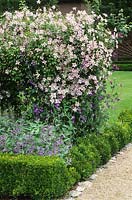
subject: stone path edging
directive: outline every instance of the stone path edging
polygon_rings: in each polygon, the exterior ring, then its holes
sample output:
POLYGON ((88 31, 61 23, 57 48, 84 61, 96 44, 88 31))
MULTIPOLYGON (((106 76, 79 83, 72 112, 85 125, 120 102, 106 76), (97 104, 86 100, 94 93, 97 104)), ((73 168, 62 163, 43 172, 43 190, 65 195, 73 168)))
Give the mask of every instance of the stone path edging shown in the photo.
POLYGON ((94 174, 84 182, 80 182, 76 185, 75 189, 70 191, 63 200, 132 200, 132 147, 132 143, 125 146, 118 154, 111 158, 107 164, 98 169, 97 170, 95 174, 94 174), (123 186, 124 184, 122 183, 128 184, 129 182, 129 186, 128 189, 131 191, 126 191, 128 195, 124 194, 123 193, 123 187, 121 190, 120 186, 126 187, 127 190, 127 185, 123 186), (103 188, 107 185, 109 187, 107 193, 107 187, 104 192, 103 188), (115 182, 115 177, 117 176, 118 183, 115 182), (127 166, 124 166, 125 163, 128 164, 128 169, 127 166), (118 166, 119 168, 119 175, 118 172, 118 166), (116 170, 116 175, 115 173, 116 170), (103 194, 100 193, 102 192, 103 194), (130 177, 131 174, 131 178, 130 177))

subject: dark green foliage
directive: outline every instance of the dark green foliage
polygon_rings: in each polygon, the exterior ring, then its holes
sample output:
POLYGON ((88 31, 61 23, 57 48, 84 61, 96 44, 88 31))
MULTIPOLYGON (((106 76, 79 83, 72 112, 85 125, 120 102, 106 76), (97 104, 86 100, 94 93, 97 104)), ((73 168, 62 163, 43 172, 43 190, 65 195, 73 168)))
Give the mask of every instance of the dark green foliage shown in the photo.
POLYGON ((93 11, 94 9, 94 13, 95 12, 98 14, 100 12, 101 0, 82 0, 81 2, 86 4, 86 6, 90 4, 90 5, 93 11))
POLYGON ((118 120, 124 124, 126 123, 132 127, 132 109, 130 110, 125 110, 121 112, 118 118, 118 120))
POLYGON ((111 125, 110 131, 112 131, 117 139, 119 143, 119 150, 123 148, 124 146, 130 142, 131 142, 131 131, 129 125, 127 124, 122 125, 121 123, 115 123, 112 127, 111 125))
POLYGON ((130 110, 125 110, 122 112, 120 114, 118 118, 119 121, 124 125, 128 125, 129 127, 130 135, 130 139, 132 142, 132 109, 130 110))
POLYGON ((96 170, 99 165, 103 165, 104 164, 110 159, 111 155, 111 146, 109 143, 109 139, 103 135, 97 135, 93 134, 95 135, 90 135, 86 137, 82 138, 78 140, 78 144, 72 148, 72 149, 70 152, 70 156, 72 160, 71 165, 76 168, 77 172, 80 174, 82 179, 84 179, 88 177, 96 170))
MULTIPOLYGON (((18 10, 19 8, 19 4, 20 0, 0 0, 0 13, 6 11, 11 11, 18 10)), ((37 4, 37 0, 27 0, 25 1, 27 6, 31 9, 33 9, 33 10, 38 8, 38 7, 49 6, 56 5, 58 2, 58 0, 41 0, 41 4, 38 6, 37 4)))
POLYGON ((8 154, 1 154, 0 157, 0 196, 4 195, 15 196, 23 195, 25 196, 29 196, 36 200, 51 199, 58 197, 62 195, 75 183, 76 179, 72 178, 71 173, 72 171, 74 175, 77 175, 73 167, 70 173, 65 165, 64 161, 59 158, 55 157, 48 157, 30 156, 26 156, 20 155, 16 156, 12 156, 8 154))
POLYGON ((77 171, 81 176, 81 179, 84 179, 88 177, 95 171, 97 167, 106 163, 110 158, 112 156, 115 154, 124 147, 124 146, 132 141, 132 110, 128 111, 124 111, 124 112, 120 114, 119 119, 122 123, 116 123, 109 126, 111 127, 106 127, 104 131, 104 132, 99 135, 97 134, 88 134, 88 136, 81 138, 78 139, 76 146, 73 146, 73 147, 70 152, 70 157, 72 161, 71 164, 77 171))
POLYGON ((91 176, 96 170, 99 166, 106 163, 110 158, 110 157, 116 153, 127 144, 132 141, 132 110, 126 110, 120 114, 118 120, 121 121, 112 125, 104 130, 104 132, 99 135, 97 134, 87 134, 89 135, 78 139, 76 144, 72 148, 67 158, 68 167, 62 159, 55 157, 28 156, 22 155, 15 156, 7 154, 0 154, 0 197, 5 195, 10 196, 18 196, 22 195, 31 197, 36 200, 43 200, 54 199, 64 194, 79 180, 85 179, 91 176))
POLYGON ((70 185, 68 186, 72 186, 81 179, 81 175, 77 172, 76 168, 69 166, 68 165, 68 169, 71 176, 70 177, 70 185))
POLYGON ((132 71, 132 60, 121 60, 117 61, 114 61, 114 65, 117 66, 118 70, 121 71, 132 71))
POLYGON ((89 138, 89 142, 94 145, 98 152, 99 152, 101 159, 101 160, 100 164, 102 165, 104 164, 110 159, 111 155, 111 148, 109 143, 107 139, 102 135, 91 135, 89 138))
POLYGON ((111 148, 111 153, 112 157, 115 153, 117 153, 119 149, 119 142, 114 133, 111 131, 107 129, 105 133, 104 132, 103 137, 105 137, 107 141, 108 141, 111 148))
POLYGON ((120 60, 118 61, 114 61, 114 64, 132 64, 132 60, 120 60))
POLYGON ((77 172, 81 175, 81 179, 84 179, 88 177, 94 173, 96 169, 100 162, 100 157, 98 152, 94 146, 90 144, 85 144, 85 140, 81 140, 83 141, 78 144, 78 145, 73 147, 70 153, 70 156, 72 160, 71 164, 75 169, 76 167, 77 172))
POLYGON ((118 67, 120 71, 132 71, 132 64, 128 64, 120 63, 122 64, 117 64, 118 67))
POLYGON ((104 12, 108 14, 113 13, 113 14, 117 14, 119 11, 119 10, 123 9, 124 11, 125 16, 130 16, 129 20, 131 21, 132 17, 132 1, 130 0, 102 0, 101 7, 100 6, 101 12, 104 12))

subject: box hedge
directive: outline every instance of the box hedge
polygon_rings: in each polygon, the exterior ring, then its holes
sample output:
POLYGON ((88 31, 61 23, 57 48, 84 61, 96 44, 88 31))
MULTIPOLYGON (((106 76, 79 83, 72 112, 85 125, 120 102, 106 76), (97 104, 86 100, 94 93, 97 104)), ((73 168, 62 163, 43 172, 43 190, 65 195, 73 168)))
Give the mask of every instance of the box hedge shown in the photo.
POLYGON ((99 153, 101 158, 100 165, 103 165, 104 164, 110 159, 111 155, 111 148, 109 142, 106 138, 101 135, 90 135, 89 139, 87 140, 92 144, 93 144, 99 153))
POLYGON ((81 179, 85 179, 94 173, 97 167, 99 166, 100 162, 100 156, 96 148, 91 144, 84 144, 86 143, 82 140, 78 145, 74 146, 73 147, 70 152, 71 162, 72 168, 73 166, 80 175, 81 177, 81 179))
POLYGON ((132 127, 132 109, 128 110, 125 110, 121 112, 118 118, 118 119, 122 124, 126 124, 130 125, 131 129, 132 127))
POLYGON ((129 125, 127 124, 116 123, 108 129, 111 131, 112 131, 112 132, 115 136, 119 144, 119 150, 120 150, 127 144, 131 142, 131 130, 129 125))
POLYGON ((38 200, 42 200, 55 199, 63 195, 79 180, 83 180, 91 176, 96 170, 99 166, 106 163, 110 158, 110 157, 116 153, 127 144, 132 141, 132 110, 128 111, 125 111, 120 114, 118 120, 119 122, 113 124, 106 128, 100 135, 96 134, 90 134, 82 138, 79 138, 77 142, 71 149, 69 154, 67 158, 69 162, 68 167, 65 163, 64 160, 57 157, 47 157, 23 155, 10 155, 5 153, 0 155, 0 197, 7 196, 27 196, 33 199, 38 200))
POLYGON ((45 157, 37 156, 17 155, 17 156, 6 154, 0 154, 0 196, 8 195, 9 196, 28 196, 33 198, 34 199, 43 200, 52 199, 61 196, 74 184, 77 179, 72 177, 71 173, 75 175, 76 176, 77 174, 73 168, 72 167, 69 171, 64 162, 64 161, 57 157, 45 157))
POLYGON ((132 120, 132 111, 127 112, 126 114, 127 116, 121 119, 121 115, 118 117, 124 122, 119 122, 115 123, 104 129, 104 131, 100 134, 89 134, 88 136, 81 138, 79 138, 77 144, 71 149, 70 156, 72 161, 71 164, 81 176, 81 179, 85 179, 89 177, 92 173, 94 173, 99 166, 104 164, 108 162, 108 160, 126 145, 132 141, 132 126, 131 128, 132 120))
POLYGON ((119 71, 132 71, 132 63, 130 64, 117 64, 119 71))
POLYGON ((111 154, 112 156, 119 151, 119 142, 114 133, 110 130, 106 130, 103 134, 102 137, 106 137, 105 138, 108 142, 111 148, 111 154))

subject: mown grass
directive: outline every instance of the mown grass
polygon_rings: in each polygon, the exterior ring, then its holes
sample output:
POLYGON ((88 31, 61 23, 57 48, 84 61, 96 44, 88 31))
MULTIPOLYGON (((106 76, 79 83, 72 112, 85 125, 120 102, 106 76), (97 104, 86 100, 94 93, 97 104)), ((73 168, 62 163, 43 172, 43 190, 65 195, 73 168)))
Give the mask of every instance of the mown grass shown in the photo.
POLYGON ((132 72, 130 71, 117 71, 113 73, 112 78, 113 79, 114 79, 117 84, 121 84, 123 86, 117 86, 117 88, 116 89, 119 94, 120 101, 116 103, 113 104, 113 108, 109 110, 110 117, 110 121, 114 121, 118 118, 117 117, 121 111, 125 109, 129 109, 132 108, 132 72))

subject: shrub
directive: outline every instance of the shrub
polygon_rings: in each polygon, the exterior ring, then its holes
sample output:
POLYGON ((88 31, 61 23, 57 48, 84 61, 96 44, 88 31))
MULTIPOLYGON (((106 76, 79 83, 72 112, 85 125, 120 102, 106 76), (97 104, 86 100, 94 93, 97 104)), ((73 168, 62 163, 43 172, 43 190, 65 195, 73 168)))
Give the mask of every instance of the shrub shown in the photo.
POLYGON ((132 141, 131 132, 131 130, 128 124, 115 123, 105 128, 103 132, 100 135, 96 134, 87 134, 87 136, 86 137, 78 138, 76 144, 71 149, 69 155, 69 159, 70 157, 71 161, 70 165, 74 167, 79 174, 81 175, 81 179, 85 179, 89 177, 99 166, 105 164, 111 157, 127 144, 132 141))
POLYGON ((77 174, 74 169, 75 168, 70 169, 71 173, 68 170, 65 165, 64 161, 59 158, 55 157, 50 157, 30 156, 20 155, 16 156, 7 154, 0 154, 0 196, 8 195, 11 196, 29 196, 36 200, 49 199, 53 199, 57 197, 62 196, 76 181, 75 176, 73 180, 73 178, 71 172, 75 175, 77 176, 77 174))
POLYGON ((70 165, 74 167, 79 174, 81 175, 81 179, 85 179, 87 178, 94 173, 100 162, 100 158, 98 152, 94 146, 90 144, 86 145, 84 141, 81 141, 77 146, 73 146, 70 152, 70 155, 71 161, 70 165))
POLYGON ((130 110, 125 110, 121 112, 118 118, 118 119, 122 124, 126 124, 126 123, 130 125, 132 128, 132 109, 130 110))
POLYGON ((132 110, 131 109, 129 110, 125 110, 122 112, 120 114, 118 118, 118 120, 123 124, 121 125, 126 125, 127 124, 129 126, 130 136, 131 134, 130 138, 132 142, 132 110))
POLYGON ((43 199, 51 199, 56 198, 64 194, 69 189, 79 180, 88 178, 100 165, 104 164, 109 160, 111 155, 113 155, 127 144, 132 141, 131 122, 131 116, 132 110, 128 111, 121 112, 119 119, 121 122, 116 123, 106 128, 100 135, 96 134, 86 134, 87 136, 79 138, 76 143, 71 149, 67 157, 67 167, 65 162, 61 159, 56 157, 46 157, 23 155, 19 155, 15 156, 10 154, 0 154, 0 195, 2 196, 6 195, 13 196, 27 196, 31 197, 36 200, 43 199))
POLYGON ((123 125, 120 123, 115 123, 115 124, 111 126, 110 130, 113 132, 119 143, 119 150, 121 149, 127 144, 131 142, 131 131, 129 125, 125 124, 123 125))
POLYGON ((90 135, 89 139, 88 139, 91 144, 94 145, 97 150, 99 154, 101 159, 100 164, 102 165, 104 164, 110 159, 111 155, 111 150, 110 145, 107 139, 101 135, 96 135, 92 134, 94 135, 90 135))
POLYGON ((132 71, 132 64, 124 64, 120 63, 122 64, 117 64, 118 68, 118 70, 123 71, 132 71))
POLYGON ((67 125, 67 122, 71 121, 76 129, 77 134, 84 135, 86 130, 97 130, 104 121, 103 115, 104 116, 107 103, 109 103, 106 93, 106 81, 110 73, 111 59, 113 48, 115 44, 115 35, 111 36, 111 32, 106 29, 106 20, 101 16, 89 15, 84 11, 71 12, 64 16, 59 12, 54 12, 53 10, 44 8, 43 11, 37 11, 34 13, 25 8, 21 11, 16 11, 13 13, 6 12, 1 19, 0 52, 0 106, 3 110, 8 108, 13 107, 17 116, 25 114, 27 119, 39 119, 46 122, 51 125, 55 125, 54 123, 59 120, 63 124, 67 125))
POLYGON ((105 137, 109 144, 111 148, 111 153, 112 157, 115 153, 117 153, 119 149, 119 142, 117 138, 116 137, 114 131, 113 133, 111 129, 111 131, 107 128, 103 134, 103 137, 105 137))

